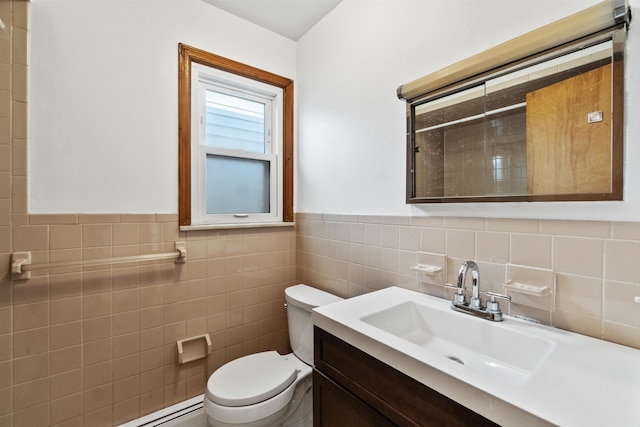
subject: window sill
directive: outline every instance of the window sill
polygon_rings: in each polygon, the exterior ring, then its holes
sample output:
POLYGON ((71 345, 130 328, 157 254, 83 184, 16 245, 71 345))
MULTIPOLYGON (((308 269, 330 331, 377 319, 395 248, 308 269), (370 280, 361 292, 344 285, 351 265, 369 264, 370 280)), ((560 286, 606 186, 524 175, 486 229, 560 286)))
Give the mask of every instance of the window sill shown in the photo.
POLYGON ((205 224, 182 226, 178 227, 180 231, 214 230, 229 229, 239 229, 262 228, 294 227, 296 222, 266 222, 264 223, 249 223, 227 224, 205 224))

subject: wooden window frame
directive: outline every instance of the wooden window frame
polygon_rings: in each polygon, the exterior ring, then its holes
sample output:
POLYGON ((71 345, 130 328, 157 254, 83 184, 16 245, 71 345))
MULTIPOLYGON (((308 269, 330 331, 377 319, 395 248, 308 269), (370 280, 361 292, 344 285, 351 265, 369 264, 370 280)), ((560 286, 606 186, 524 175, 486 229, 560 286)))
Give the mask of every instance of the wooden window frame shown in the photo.
MULTIPOLYGON (((179 65, 178 107, 179 135, 178 145, 179 155, 179 226, 187 227, 192 225, 191 199, 192 195, 191 180, 192 167, 191 162, 191 103, 192 63, 197 63, 277 87, 283 90, 283 124, 282 186, 280 190, 283 194, 282 219, 283 223, 290 223, 294 221, 293 206, 293 182, 294 108, 294 84, 292 80, 191 46, 180 43, 178 47, 179 57, 178 61, 179 65)), ((227 224, 234 227, 255 226, 255 224, 235 224, 227 224)), ((219 228, 225 226, 222 224, 210 225, 219 228)))

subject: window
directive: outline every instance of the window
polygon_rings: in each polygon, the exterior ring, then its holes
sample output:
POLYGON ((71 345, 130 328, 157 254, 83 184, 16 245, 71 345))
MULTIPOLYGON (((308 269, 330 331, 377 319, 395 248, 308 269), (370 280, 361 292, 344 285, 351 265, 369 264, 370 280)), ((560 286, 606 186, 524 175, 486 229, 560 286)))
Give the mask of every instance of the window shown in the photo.
POLYGON ((179 44, 179 213, 181 226, 228 226, 277 225, 293 221, 293 81, 183 44, 179 44))
POLYGON ((192 223, 204 224, 233 223, 260 223, 282 221, 282 192, 278 190, 278 184, 281 180, 281 170, 278 159, 282 158, 282 126, 276 121, 282 110, 282 89, 196 63, 192 64, 191 155, 192 175, 192 196, 191 203, 192 223))

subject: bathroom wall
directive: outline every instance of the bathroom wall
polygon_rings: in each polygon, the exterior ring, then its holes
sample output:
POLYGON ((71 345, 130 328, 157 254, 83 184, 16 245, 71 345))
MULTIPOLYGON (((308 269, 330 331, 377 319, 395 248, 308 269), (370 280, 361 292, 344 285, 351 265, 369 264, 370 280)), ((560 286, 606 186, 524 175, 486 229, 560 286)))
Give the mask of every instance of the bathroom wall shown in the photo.
MULTIPOLYGON (((597 1, 463 2, 454 8, 442 1, 406 2, 345 1, 298 41, 299 127, 297 198, 297 279, 348 297, 394 284, 447 298, 444 285, 455 282, 456 271, 466 259, 479 261, 483 289, 504 293, 507 280, 548 288, 549 295, 537 296, 510 293, 514 302, 502 305, 512 314, 525 316, 547 324, 640 349, 640 306, 633 298, 640 295, 640 276, 635 272, 640 255, 640 176, 635 166, 640 160, 640 123, 632 118, 640 113, 640 83, 632 78, 626 78, 625 187, 624 202, 429 204, 411 207, 405 204, 406 130, 405 103, 396 98, 395 89, 401 85, 507 40, 595 4, 597 1), (444 272, 424 277, 409 268, 420 263, 441 267, 444 272)), ((640 72, 640 33, 632 21, 628 36, 626 55, 627 77, 640 72)), ((636 13, 638 0, 629 1, 636 13)))
MULTIPOLYGON (((640 82, 632 77, 626 80, 626 100, 625 193, 623 202, 558 203, 509 203, 439 204, 411 206, 405 204, 406 103, 397 99, 396 89, 402 85, 520 35, 596 4, 600 0, 518 1, 501 0, 452 2, 435 0, 413 1, 359 1, 345 0, 298 41, 299 142, 296 211, 313 213, 427 216, 454 216, 633 221, 640 221, 640 170, 634 167, 640 160, 640 122, 632 119, 640 114, 640 82)), ((626 75, 633 76, 640 74, 640 33, 634 20, 628 33, 626 75)), ((637 0, 629 0, 634 13, 640 4, 637 0)))
POLYGON ((297 213, 296 220, 298 226, 297 241, 297 280, 328 290, 345 297, 357 295, 394 285, 448 299, 453 299, 453 291, 445 288, 445 284, 456 284, 458 269, 465 260, 475 260, 480 267, 481 290, 511 295, 512 303, 500 302, 504 313, 530 318, 545 324, 640 349, 640 304, 634 302, 634 296, 640 296, 640 281, 635 267, 640 257, 640 222, 582 221, 453 217, 419 217, 376 215, 355 215, 320 213, 297 213), (540 297, 510 291, 503 286, 508 281, 547 289, 540 297), (426 275, 410 269, 421 264, 443 269, 432 275, 426 275))
POLYGON ((0 426, 114 426, 204 392, 207 377, 220 365, 239 356, 265 350, 289 351, 283 292, 295 279, 295 228, 178 232, 177 208, 177 42, 183 42, 295 78, 295 43, 226 14, 200 1, 47 1, 1 0, 0 17, 7 27, 0 31, 0 426), (187 242, 187 263, 178 265, 171 260, 121 263, 95 267, 53 268, 34 271, 30 280, 12 280, 9 269, 12 252, 31 251, 34 264, 51 262, 173 252, 175 241, 187 242), (209 332, 214 350, 207 359, 176 366, 176 340, 209 332), (27 46, 29 38, 35 43, 29 56, 27 46))
POLYGON ((117 0, 55 0, 33 0, 30 48, 30 97, 40 101, 29 103, 31 145, 29 151, 29 211, 33 213, 105 212, 150 213, 176 213, 178 194, 177 173, 178 97, 177 43, 184 43, 297 81, 295 42, 228 14, 200 0, 121 1, 117 0))

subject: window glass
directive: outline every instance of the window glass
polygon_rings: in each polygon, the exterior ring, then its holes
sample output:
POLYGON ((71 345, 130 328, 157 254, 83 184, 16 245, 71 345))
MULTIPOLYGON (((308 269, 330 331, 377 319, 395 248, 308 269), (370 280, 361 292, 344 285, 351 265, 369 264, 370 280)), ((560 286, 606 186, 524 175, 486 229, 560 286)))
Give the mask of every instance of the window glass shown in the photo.
POLYGON ((260 153, 265 153, 265 101, 261 102, 208 89, 206 89, 206 145, 212 147, 241 150, 260 153))
POLYGON ((270 213, 270 161, 212 155, 208 155, 206 167, 206 214, 233 214, 270 213))

